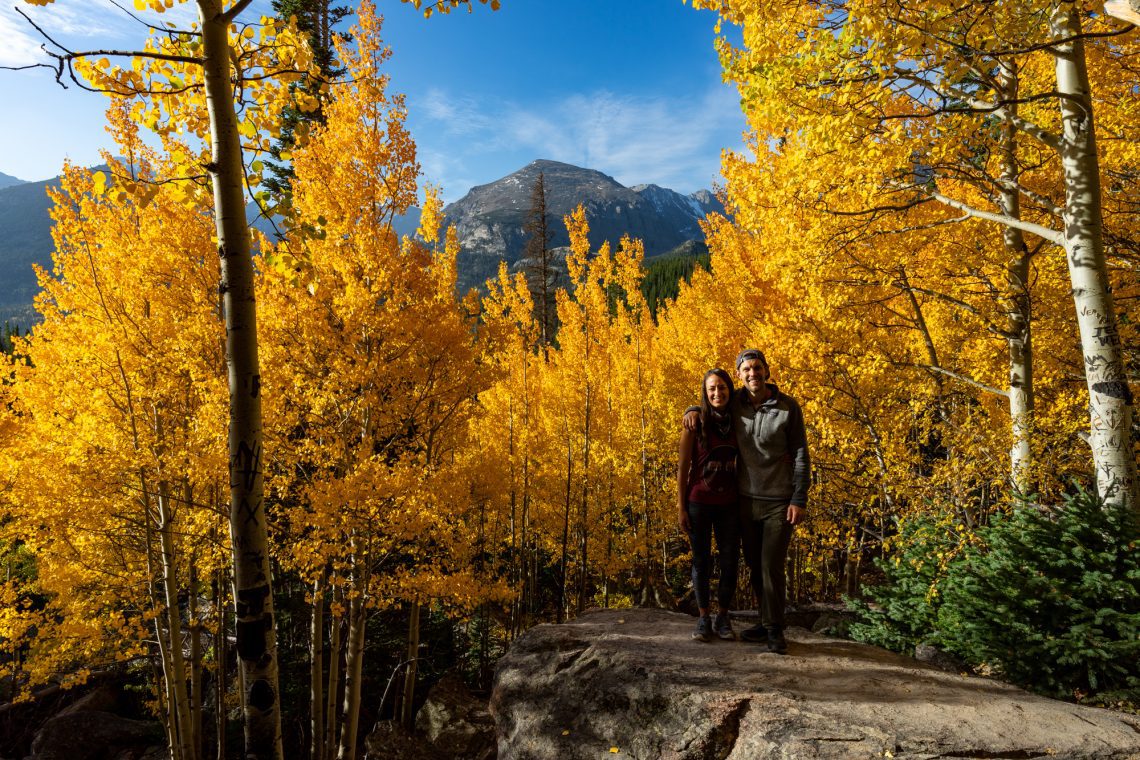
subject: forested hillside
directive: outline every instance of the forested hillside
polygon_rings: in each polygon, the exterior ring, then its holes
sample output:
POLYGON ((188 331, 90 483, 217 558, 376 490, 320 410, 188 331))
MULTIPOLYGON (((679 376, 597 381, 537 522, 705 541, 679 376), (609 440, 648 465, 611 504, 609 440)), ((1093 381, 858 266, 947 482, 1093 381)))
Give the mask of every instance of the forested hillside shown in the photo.
POLYGON ((238 753, 242 725, 247 757, 354 757, 372 718, 411 721, 426 684, 451 667, 485 689, 496 657, 526 628, 593 608, 672 603, 687 593, 689 548, 677 524, 676 468, 680 418, 709 367, 730 368, 742 347, 763 348, 778 386, 802 402, 813 466, 809 520, 797 529, 788 562, 789 596, 796 601, 859 597, 872 561, 893 597, 867 617, 865 636, 899 648, 934 640, 977 665, 1061 697, 1134 707, 1139 701, 1135 630, 1140 617, 1134 393, 1138 390, 1137 257, 1140 147, 1134 64, 1140 37, 1089 6, 1052 2, 948 4, 883 2, 788 4, 701 0, 743 33, 719 43, 725 75, 740 87, 751 151, 724 155, 727 209, 704 220, 708 248, 649 261, 638 238, 591 243, 588 209, 565 214, 567 285, 554 292, 557 333, 544 337, 533 281, 502 264, 482 294, 457 295, 460 237, 421 171, 403 97, 390 91, 381 22, 372 3, 361 3, 350 37, 327 39, 343 72, 331 74, 313 60, 319 41, 294 18, 239 25, 211 0, 197 0, 213 31, 150 36, 151 53, 121 67, 98 55, 68 59, 86 81, 134 95, 111 100, 106 117, 116 145, 99 172, 69 166, 52 194, 56 270, 45 280, 36 328, 11 340, 0 417, 0 543, 8 570, 0 587, 0 687, 6 701, 114 668, 146 695, 177 760, 238 753), (285 109, 312 114, 294 128, 287 193, 260 190, 261 174, 285 109), (280 238, 249 231, 243 210, 250 189, 282 219, 280 238), (1048 597, 1063 613, 1042 615, 1007 599, 1048 597), (392 220, 422 208, 417 236, 397 235, 392 220), (237 72, 244 88, 214 90, 237 72))

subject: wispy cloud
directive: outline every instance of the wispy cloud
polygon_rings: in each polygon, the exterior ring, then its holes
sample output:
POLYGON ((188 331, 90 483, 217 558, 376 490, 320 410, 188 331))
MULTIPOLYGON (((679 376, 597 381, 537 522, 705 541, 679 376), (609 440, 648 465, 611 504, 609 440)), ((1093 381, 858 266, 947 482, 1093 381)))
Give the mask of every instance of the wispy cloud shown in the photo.
MULTIPOLYGON (((109 0, 56 0, 48 6, 40 7, 20 3, 20 9, 56 41, 73 49, 79 49, 97 41, 100 47, 128 44, 133 49, 146 37, 148 24, 163 28, 175 27, 185 29, 198 19, 195 2, 181 2, 161 14, 150 11, 135 11, 130 0, 114 3, 109 0)), ((5 43, 0 49, 0 66, 21 66, 49 61, 40 47, 45 41, 8 2, 0 6, 0 34, 5 43)), ((272 14, 271 0, 256 0, 243 17, 254 21, 262 14, 272 14)))
POLYGON ((0 7, 0 39, 4 39, 4 44, 0 46, 0 66, 23 66, 47 60, 40 50, 40 40, 33 37, 29 32, 34 33, 25 20, 19 17, 12 8, 0 7))
MULTIPOLYGON (((424 161, 425 170, 441 167, 445 174, 456 175, 458 159, 448 154, 458 152, 470 157, 497 153, 524 152, 531 158, 548 158, 604 171, 624 184, 652 183, 687 191, 709 186, 718 178, 721 148, 739 148, 743 122, 734 90, 719 84, 696 98, 625 95, 603 90, 587 94, 575 94, 547 104, 533 105, 451 96, 441 90, 432 90, 427 98, 410 104, 413 112, 418 111, 431 125, 430 133, 441 132, 450 149, 432 148, 433 159, 424 161)), ((450 195, 454 185, 444 181, 450 195)), ((422 142, 427 135, 416 135, 422 142)))

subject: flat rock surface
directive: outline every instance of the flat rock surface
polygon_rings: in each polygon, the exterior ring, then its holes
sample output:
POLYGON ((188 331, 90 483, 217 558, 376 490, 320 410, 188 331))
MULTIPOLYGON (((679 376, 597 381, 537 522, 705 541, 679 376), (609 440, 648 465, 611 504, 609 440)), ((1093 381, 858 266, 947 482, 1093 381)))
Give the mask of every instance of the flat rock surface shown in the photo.
POLYGON ((704 644, 690 639, 694 618, 653 609, 594 611, 562 625, 539 625, 518 639, 497 667, 491 709, 497 723, 499 759, 624 757, 687 760, 765 758, 1140 758, 1140 720, 1130 715, 1047 699, 996 681, 948 673, 882 649, 790 628, 788 656, 769 654, 762 645, 719 641, 704 644))

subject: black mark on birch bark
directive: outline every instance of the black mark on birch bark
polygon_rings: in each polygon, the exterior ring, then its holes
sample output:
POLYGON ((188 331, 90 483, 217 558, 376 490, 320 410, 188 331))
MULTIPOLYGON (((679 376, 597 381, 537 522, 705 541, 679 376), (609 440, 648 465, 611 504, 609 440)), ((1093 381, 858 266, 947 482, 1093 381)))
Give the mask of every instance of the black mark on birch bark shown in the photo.
POLYGON ((243 526, 252 523, 256 526, 259 522, 258 512, 262 503, 260 499, 252 504, 247 498, 242 498, 238 506, 238 517, 244 516, 243 526))
POLYGON ((1122 399, 1125 403, 1132 404, 1133 398, 1129 386, 1126 382, 1115 380, 1095 383, 1091 386, 1093 391, 1099 394, 1109 396, 1113 398, 1122 399))
POLYGON ((238 443, 238 450, 234 456, 231 471, 234 475, 241 475, 244 479, 244 486, 246 490, 252 489, 254 480, 260 473, 260 459, 261 445, 250 446, 244 440, 238 443))
POLYGON ((266 680, 258 680, 251 685, 248 695, 248 704, 252 707, 264 713, 273 707, 276 701, 274 690, 266 680))

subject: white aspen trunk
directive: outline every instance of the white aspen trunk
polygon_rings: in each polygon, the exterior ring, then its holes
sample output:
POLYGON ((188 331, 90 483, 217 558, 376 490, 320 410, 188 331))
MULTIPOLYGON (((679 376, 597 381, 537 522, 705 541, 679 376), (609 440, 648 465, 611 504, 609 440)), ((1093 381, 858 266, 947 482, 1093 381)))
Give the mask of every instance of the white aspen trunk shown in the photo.
POLYGON ((588 577, 588 509, 590 485, 590 459, 592 398, 590 376, 590 344, 592 337, 590 320, 587 312, 583 325, 584 332, 583 339, 583 439, 582 444, 583 462, 581 486, 581 498, 578 509, 577 532, 580 565, 576 609, 579 614, 585 609, 585 599, 588 577))
POLYGON ((165 714, 164 726, 172 760, 184 760, 181 754, 178 733, 178 723, 174 706, 176 701, 173 693, 172 676, 173 669, 169 649, 168 638, 162 630, 163 618, 160 609, 161 603, 156 596, 154 581, 156 575, 154 557, 154 513, 145 475, 141 470, 139 474, 145 530, 148 591, 154 616, 155 633, 161 667, 160 671, 156 672, 157 696, 165 714))
POLYGON ((177 574, 173 530, 173 516, 171 512, 169 486, 165 481, 160 481, 157 503, 158 511, 158 530, 167 637, 166 647, 168 669, 166 673, 171 701, 171 712, 176 724, 178 741, 177 756, 183 760, 196 760, 192 739, 192 724, 181 635, 182 628, 178 602, 177 574))
POLYGON ((522 467, 522 563, 523 567, 522 586, 521 623, 516 633, 526 629, 529 623, 529 614, 532 608, 536 592, 535 585, 535 573, 531 571, 532 542, 530 535, 530 477, 529 464, 531 453, 529 448, 531 439, 530 402, 528 379, 528 367, 530 359, 526 351, 522 353, 523 389, 524 402, 523 411, 523 433, 524 437, 522 467))
POLYGON ((1132 439, 1132 399, 1125 372, 1114 304, 1104 255, 1099 161, 1097 156, 1091 94, 1084 53, 1079 5, 1069 1, 1056 4, 1050 19, 1053 38, 1067 41, 1052 47, 1063 128, 1059 147, 1066 191, 1064 243, 1081 340, 1089 395, 1090 439, 1098 493, 1107 504, 1137 507, 1136 463, 1132 439))
MULTIPOLYGON (((614 497, 615 479, 615 464, 611 456, 607 470, 607 492, 605 513, 606 531, 606 550, 602 576, 603 608, 608 609, 610 604, 611 582, 610 573, 614 547, 614 523, 615 501, 614 497)), ((614 389, 617 384, 611 380, 606 386, 606 402, 607 418, 612 421, 614 414, 614 389)), ((606 443, 611 452, 615 451, 614 434, 617 425, 611 423, 607 426, 606 443)))
POLYGON ((556 620, 560 623, 564 621, 567 608, 568 557, 568 545, 572 490, 572 444, 570 435, 569 410, 564 408, 564 427, 566 439, 566 463, 567 469, 563 531, 561 547, 561 569, 559 606, 556 620))
POLYGON ((645 402, 645 394, 643 368, 641 353, 640 324, 639 320, 636 341, 637 386, 639 401, 639 436, 640 458, 640 481, 642 508, 645 522, 645 535, 644 539, 646 543, 645 560, 645 568, 643 582, 647 591, 651 580, 651 551, 652 547, 651 534, 651 519, 650 510, 647 432, 648 423, 645 402))
POLYGON ((314 581, 310 633, 310 689, 311 741, 310 756, 311 760, 325 760, 324 727, 324 681, 323 671, 324 649, 324 591, 323 576, 314 581))
MULTIPOLYGON (((340 666, 341 660, 342 636, 342 621, 333 615, 330 620, 329 664, 326 694, 324 754, 326 758, 331 755, 336 744, 336 740, 339 717, 336 706, 341 676, 340 666)), ((334 587, 333 596, 335 602, 343 602, 343 595, 338 586, 334 587)))
POLYGON ((588 349, 589 331, 587 327, 587 345, 584 370, 585 376, 584 422, 582 491, 579 509, 578 527, 580 556, 579 586, 577 598, 577 610, 580 614, 585 608, 585 596, 587 591, 588 573, 588 500, 590 488, 589 478, 590 472, 590 448, 591 392, 588 363, 589 353, 588 349))
POLYGON ((420 636, 420 605, 418 600, 413 600, 410 605, 406 658, 407 662, 401 706, 401 722, 406 729, 411 731, 414 724, 414 691, 418 673, 418 655, 420 636))
MULTIPOLYGON (((1017 495, 1022 498, 1031 492, 1032 442, 1034 419, 1034 401, 1031 302, 1028 288, 1030 255, 1021 230, 1008 225, 1003 225, 1003 241, 1008 257, 1006 291, 1007 342, 1009 357, 1009 404, 1012 440, 1010 454, 1011 482, 1017 495)), ((1001 187, 999 199, 1002 212, 1010 218, 1020 219, 1020 193, 1018 189, 1020 174, 1016 154, 1016 128, 1018 81, 1016 64, 1011 63, 1002 65, 1000 72, 1003 99, 1009 103, 1003 125, 1001 163, 1001 187)))
POLYGON ((1109 15, 1122 21, 1136 25, 1140 25, 1140 0, 1110 0, 1104 3, 1105 12, 1109 15))
MULTIPOLYGON (((516 593, 511 605, 510 621, 507 630, 512 639, 517 634, 523 599, 521 583, 523 575, 523 557, 519 544, 518 497, 516 463, 517 447, 516 443, 514 397, 512 393, 508 409, 508 435, 509 495, 510 517, 509 521, 510 539, 510 581, 516 593)), ((513 371, 509 376, 513 384, 513 371)))
POLYGON ((165 717, 164 726, 170 751, 171 760, 184 760, 180 752, 177 722, 170 680, 166 675, 169 671, 167 667, 167 660, 164 645, 160 645, 163 666, 161 670, 156 669, 156 677, 161 683, 161 688, 157 690, 160 704, 165 709, 161 710, 165 717))
POLYGON ((253 267, 243 188, 242 151, 234 105, 228 26, 234 20, 224 13, 222 0, 197 0, 202 33, 204 81, 211 135, 211 161, 206 167, 211 175, 226 332, 226 349, 229 395, 229 477, 237 651, 241 666, 246 760, 281 760, 283 756, 274 612, 263 488, 263 443, 253 267))
POLYGON ((337 756, 338 760, 353 760, 356 756, 356 747, 361 699, 361 686, 366 620, 366 612, 362 592, 353 596, 349 604, 349 632, 347 644, 345 668, 345 690, 342 711, 343 715, 337 756))
POLYGON ((216 734, 216 760, 226 760, 226 670, 227 666, 226 627, 226 612, 228 605, 225 596, 226 581, 223 570, 219 569, 214 582, 214 605, 218 617, 215 642, 216 684, 215 730, 216 734))
MULTIPOLYGON (((189 567, 189 631, 191 636, 190 677, 190 699, 191 727, 190 742, 193 749, 193 754, 196 759, 202 752, 201 740, 202 734, 202 662, 203 658, 202 627, 199 619, 198 598, 198 585, 194 559, 192 557, 189 567)), ((191 503, 188 492, 186 503, 191 503)))

